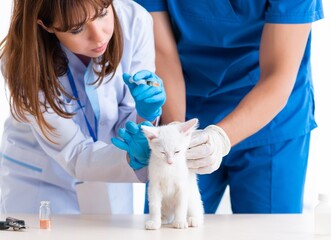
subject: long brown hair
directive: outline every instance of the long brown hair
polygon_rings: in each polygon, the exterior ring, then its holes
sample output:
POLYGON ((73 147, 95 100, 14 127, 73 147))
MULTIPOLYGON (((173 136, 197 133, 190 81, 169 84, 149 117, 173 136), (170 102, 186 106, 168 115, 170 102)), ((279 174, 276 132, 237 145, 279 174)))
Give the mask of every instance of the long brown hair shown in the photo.
POLYGON ((92 60, 101 66, 101 70, 95 84, 101 84, 105 76, 111 74, 113 76, 122 56, 123 44, 121 27, 113 5, 113 0, 14 0, 12 16, 8 34, 0 44, 0 57, 2 61, 2 71, 10 92, 10 109, 13 116, 19 121, 28 122, 27 113, 31 114, 36 120, 44 135, 47 133, 54 132, 54 127, 47 123, 43 116, 43 112, 50 108, 61 117, 68 118, 72 117, 72 114, 66 112, 61 106, 62 102, 60 96, 63 94, 70 97, 64 90, 58 81, 58 77, 66 74, 68 61, 65 54, 62 50, 59 42, 55 35, 44 30, 36 21, 41 20, 46 27, 53 27, 54 21, 60 21, 60 29, 58 25, 56 29, 64 32, 72 29, 85 23, 89 20, 89 14, 91 9, 95 9, 95 15, 92 19, 98 17, 101 13, 103 9, 111 5, 113 7, 114 19, 114 33, 103 56, 92 60))

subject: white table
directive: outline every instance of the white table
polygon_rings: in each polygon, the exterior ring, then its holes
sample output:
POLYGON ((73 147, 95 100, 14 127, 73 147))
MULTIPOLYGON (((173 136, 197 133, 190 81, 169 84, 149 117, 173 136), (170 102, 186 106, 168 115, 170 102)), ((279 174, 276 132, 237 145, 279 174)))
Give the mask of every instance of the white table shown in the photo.
MULTIPOLYGON (((46 230, 39 229, 38 215, 13 214, 9 216, 24 220, 29 227, 26 231, 17 232, 10 230, 0 231, 0 240, 19 240, 23 239, 36 240, 46 240, 50 239, 59 240, 114 240, 118 239, 129 240, 156 240, 160 239, 173 240, 193 240, 197 239, 216 240, 284 240, 331 239, 331 236, 317 236, 313 234, 313 216, 309 214, 295 215, 271 215, 267 214, 261 215, 257 214, 223 215, 206 215, 204 225, 198 228, 178 229, 174 229, 164 225, 160 230, 144 230, 144 223, 148 216, 144 215, 64 215, 52 217, 52 230, 46 230)), ((8 216, 1 215, 2 222, 8 216)))

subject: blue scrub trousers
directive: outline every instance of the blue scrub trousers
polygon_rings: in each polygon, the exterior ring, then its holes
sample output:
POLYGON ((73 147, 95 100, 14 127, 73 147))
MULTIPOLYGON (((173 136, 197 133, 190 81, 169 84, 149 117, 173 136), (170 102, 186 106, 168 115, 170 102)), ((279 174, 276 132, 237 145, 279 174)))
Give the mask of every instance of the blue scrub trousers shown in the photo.
MULTIPOLYGON (((260 146, 248 149, 238 150, 234 147, 226 157, 224 157, 220 168, 211 174, 199 175, 199 186, 205 210, 205 213, 215 213, 223 195, 227 185, 229 185, 232 213, 301 213, 303 208, 304 185, 306 174, 308 158, 310 139, 310 133, 304 136, 273 144, 260 146)), ((148 205, 146 199, 145 204, 145 212, 148 213, 148 205)))

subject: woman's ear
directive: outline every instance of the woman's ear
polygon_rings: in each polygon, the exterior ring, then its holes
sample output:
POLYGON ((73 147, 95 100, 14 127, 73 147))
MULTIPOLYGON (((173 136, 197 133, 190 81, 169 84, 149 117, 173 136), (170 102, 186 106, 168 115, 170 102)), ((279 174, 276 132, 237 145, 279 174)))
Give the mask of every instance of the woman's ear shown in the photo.
POLYGON ((39 25, 45 30, 50 33, 54 33, 54 31, 52 29, 48 28, 43 24, 42 20, 38 19, 37 22, 38 26, 39 25))

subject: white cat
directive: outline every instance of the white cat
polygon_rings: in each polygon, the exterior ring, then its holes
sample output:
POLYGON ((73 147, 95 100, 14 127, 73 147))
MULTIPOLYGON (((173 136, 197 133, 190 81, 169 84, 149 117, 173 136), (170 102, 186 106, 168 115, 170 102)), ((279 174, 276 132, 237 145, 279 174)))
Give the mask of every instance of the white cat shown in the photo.
POLYGON ((197 227, 203 223, 203 218, 204 212, 200 194, 195 173, 189 171, 186 161, 186 152, 189 146, 192 132, 196 129, 198 122, 196 118, 183 123, 175 123, 164 126, 156 127, 142 126, 143 131, 148 140, 151 151, 148 170, 149 176, 149 185, 148 192, 150 219, 145 224, 145 229, 159 229, 162 224, 171 224, 175 228, 197 227))

